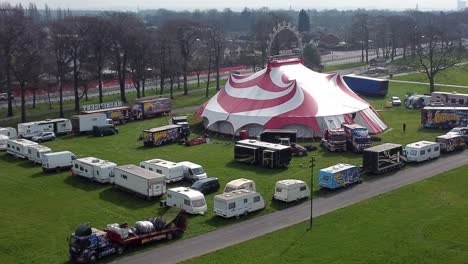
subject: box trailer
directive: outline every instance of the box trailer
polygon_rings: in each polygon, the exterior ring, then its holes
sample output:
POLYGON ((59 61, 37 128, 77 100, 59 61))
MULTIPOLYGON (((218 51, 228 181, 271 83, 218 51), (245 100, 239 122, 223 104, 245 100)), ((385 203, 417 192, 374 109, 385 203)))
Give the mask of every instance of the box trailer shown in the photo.
POLYGON ((110 182, 114 175, 114 170, 117 164, 106 160, 103 160, 92 157, 87 157, 83 158, 76 159, 72 161, 72 175, 79 176, 101 183, 105 183, 110 182))
POLYGON ((102 109, 85 111, 81 111, 79 115, 99 114, 97 113, 105 114, 107 119, 108 119, 112 120, 113 124, 124 124, 128 122, 130 118, 130 107, 126 106, 118 106, 120 107, 115 107, 102 109))
POLYGON ((444 153, 457 151, 464 150, 466 145, 464 137, 461 135, 455 135, 445 134, 447 135, 443 135, 436 137, 436 141, 440 146, 441 153, 442 152, 446 152, 444 153))
POLYGON ((399 169, 404 166, 404 160, 402 146, 398 144, 389 143, 385 143, 380 145, 365 149, 363 153, 363 169, 364 171, 377 174, 399 169))
POLYGON ((409 144, 408 143, 405 147, 406 159, 408 162, 420 162, 433 159, 439 157, 440 155, 440 147, 439 143, 426 141, 421 141, 409 144))
POLYGON ((43 132, 53 132, 57 135, 64 135, 68 134, 72 131, 72 127, 70 119, 59 118, 57 119, 47 119, 42 121, 38 121, 18 124, 18 133, 19 137, 26 138, 31 138, 37 136, 43 132))
POLYGON ((298 201, 305 198, 310 196, 310 191, 307 185, 304 181, 293 179, 288 179, 284 180, 276 181, 275 188, 273 198, 280 201, 287 202, 298 201))
POLYGON ((68 169, 72 167, 72 161, 78 158, 71 152, 69 151, 61 151, 59 152, 48 153, 43 155, 42 156, 42 167, 44 172, 57 171, 68 169))
POLYGON ((264 142, 250 139, 242 140, 236 142, 234 149, 234 159, 240 162, 259 165, 266 167, 273 168, 278 168, 288 166, 291 160, 292 154, 291 147, 282 145, 264 142))
POLYGON ((245 189, 253 191, 256 191, 256 185, 254 181, 249 179, 242 178, 238 178, 240 179, 233 180, 227 183, 225 187, 223 192, 231 192, 236 190, 245 189))
POLYGON ((182 165, 177 163, 161 159, 153 159, 151 160, 143 161, 139 164, 141 168, 149 170, 154 172, 165 177, 167 183, 175 182, 180 181, 184 179, 184 171, 182 165))
POLYGON ((106 114, 100 113, 95 113, 97 114, 76 115, 72 117, 71 121, 73 133, 77 134, 88 133, 92 133, 94 128, 95 127, 99 127, 108 125, 113 123, 112 120, 107 118, 106 114))
POLYGON ((426 128, 442 128, 446 129, 451 128, 462 126, 468 126, 468 107, 424 107, 421 111, 421 125, 426 128))
POLYGON ((184 187, 178 187, 172 188, 167 190, 166 201, 166 206, 173 206, 184 210, 188 213, 193 214, 200 214, 202 215, 206 213, 207 209, 206 201, 204 195, 200 192, 196 190, 190 188, 184 187))
POLYGON ((279 144, 281 138, 289 138, 290 142, 292 143, 296 143, 297 141, 297 130, 285 129, 265 129, 260 135, 260 141, 279 144))
POLYGON ((350 89, 357 93, 362 94, 377 96, 383 96, 387 95, 388 91, 389 80, 385 79, 380 79, 368 77, 360 76, 352 74, 348 75, 343 75, 343 79, 347 85, 350 89))
POLYGON ((171 99, 167 98, 161 98, 157 97, 157 98, 146 97, 144 98, 137 99, 132 107, 132 118, 136 120, 143 119, 163 114, 170 113, 171 111, 171 99))
POLYGON ((166 180, 164 176, 151 171, 132 164, 127 165, 117 166, 114 171, 114 177, 113 182, 115 186, 119 188, 127 191, 132 192, 147 199, 150 199, 154 197, 159 197, 166 193, 166 180))
POLYGON ((167 126, 156 127, 158 128, 147 129, 143 131, 143 140, 144 146, 159 146, 163 144, 174 142, 187 137, 190 133, 190 131, 180 125, 165 125, 167 126))
POLYGON ((32 145, 37 145, 38 143, 25 139, 9 139, 7 142, 7 147, 6 149, 8 154, 10 154, 18 158, 22 158, 23 159, 27 158, 28 154, 28 147, 32 145))
POLYGON ((42 164, 42 158, 44 154, 50 153, 52 152, 51 149, 45 146, 41 145, 37 144, 39 145, 32 145, 28 146, 28 156, 27 154, 28 159, 34 162, 35 163, 42 164))
POLYGON ((358 167, 348 164, 337 164, 326 168, 319 170, 318 177, 318 182, 319 186, 323 188, 334 189, 343 187, 347 187, 349 185, 355 183, 362 183, 360 171, 358 167))
POLYGON ((0 127, 0 135, 2 135, 6 136, 10 139, 16 139, 17 137, 17 130, 15 128, 11 127, 0 127))
POLYGON ((214 198, 214 214, 225 218, 236 217, 243 215, 266 208, 266 203, 260 193, 250 190, 243 189, 216 195, 214 198))

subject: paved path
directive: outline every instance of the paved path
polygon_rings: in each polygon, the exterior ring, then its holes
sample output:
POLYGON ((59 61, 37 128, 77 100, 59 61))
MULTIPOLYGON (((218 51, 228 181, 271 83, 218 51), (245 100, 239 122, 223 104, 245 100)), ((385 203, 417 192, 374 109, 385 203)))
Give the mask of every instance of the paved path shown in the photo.
MULTIPOLYGON (((252 219, 191 238, 183 240, 145 252, 118 260, 113 263, 138 264, 136 263, 175 263, 213 252, 220 249, 246 241, 295 224, 308 220, 310 215, 310 202, 305 202, 299 205, 252 219)), ((428 178, 464 165, 468 164, 468 150, 458 154, 451 155, 410 169, 400 171, 392 175, 384 176, 378 176, 359 185, 353 186, 345 190, 329 193, 313 200, 314 217, 322 215, 353 204, 428 178)))
MULTIPOLYGON (((426 82, 404 81, 402 80, 394 80, 390 79, 389 81, 391 82, 400 83, 405 83, 412 84, 423 85, 428 86, 430 84, 426 82)), ((460 85, 456 85, 444 84, 436 83, 435 86, 442 86, 446 87, 461 88, 468 89, 468 86, 460 85)))

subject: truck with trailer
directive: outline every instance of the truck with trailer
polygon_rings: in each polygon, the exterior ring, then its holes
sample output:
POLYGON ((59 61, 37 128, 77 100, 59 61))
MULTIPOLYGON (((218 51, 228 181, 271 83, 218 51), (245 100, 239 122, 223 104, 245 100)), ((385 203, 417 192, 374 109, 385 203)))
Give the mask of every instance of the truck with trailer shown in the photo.
POLYGON ((254 191, 243 189, 230 192, 219 194, 214 197, 214 214, 225 218, 238 217, 242 215, 246 216, 249 213, 256 211, 261 210, 266 208, 266 203, 260 193, 254 191))
POLYGON ((388 91, 389 81, 388 79, 380 79, 356 75, 352 74, 347 75, 343 75, 343 79, 349 88, 358 94, 362 94, 374 96, 383 96, 387 95, 388 91))
POLYGON ((349 124, 343 123, 341 127, 343 128, 346 134, 347 149, 353 151, 351 152, 360 153, 365 149, 371 147, 371 140, 369 134, 368 129, 360 125, 353 123, 355 124, 349 124))
POLYGON ((24 159, 28 157, 28 147, 33 145, 37 145, 38 143, 25 139, 9 139, 7 142, 7 147, 6 149, 7 153, 12 155, 18 158, 20 158, 24 159))
POLYGON ((95 113, 97 114, 76 115, 72 117, 71 122, 72 126, 72 130, 74 134, 86 134, 84 133, 91 134, 95 129, 95 127, 99 127, 113 124, 112 120, 107 118, 106 114, 100 113, 95 113))
POLYGON ((285 202, 299 201, 300 200, 310 196, 310 192, 308 186, 304 181, 293 179, 288 179, 284 180, 276 181, 275 188, 273 199, 285 202))
POLYGON ((468 126, 468 107, 436 107, 430 106, 428 107, 424 107, 421 111, 421 125, 425 128, 439 128, 448 129, 450 128, 468 126))
POLYGON ((202 193, 196 190, 190 188, 184 187, 178 187, 172 188, 167 190, 166 201, 166 205, 176 207, 181 209, 191 214, 199 214, 203 215, 207 212, 207 207, 205 197, 202 193))
POLYGON ((171 112, 171 99, 167 98, 153 97, 146 97, 144 98, 137 99, 131 109, 132 113, 132 118, 135 120, 139 120, 159 115, 166 114, 171 112))
POLYGON ((178 141, 184 138, 186 139, 190 133, 190 129, 185 128, 180 125, 165 125, 167 126, 156 127, 158 128, 147 129, 143 131, 143 144, 148 147, 157 146, 178 141))
POLYGON ((445 134, 447 135, 443 135, 436 137, 436 141, 440 146, 440 151, 445 153, 464 150, 466 146, 465 140, 464 139, 462 135, 457 135, 445 134))
POLYGON ((347 187, 351 184, 358 183, 362 182, 359 168, 353 165, 347 164, 337 164, 326 168, 320 169, 318 175, 318 183, 321 188, 334 189, 343 187, 347 187))
POLYGON ((88 179, 94 181, 101 183, 106 183, 111 182, 111 180, 114 176, 114 170, 117 164, 106 160, 102 160, 97 158, 91 157, 86 157, 84 158, 74 159, 72 162, 72 175, 76 176, 80 176, 88 179))
POLYGON ((405 158, 404 160, 402 145, 390 143, 387 143, 365 149, 363 153, 363 171, 378 174, 384 173, 390 171, 397 170, 401 168, 405 165, 405 158))
POLYGON ((137 221, 134 227, 130 227, 127 223, 118 223, 110 224, 103 230, 99 230, 88 225, 79 225, 74 232, 68 239, 68 246, 69 258, 71 262, 82 263, 93 263, 100 259, 110 255, 123 253, 126 248, 130 247, 134 247, 165 239, 169 240, 176 238, 181 237, 185 231, 187 226, 187 215, 182 211, 171 221, 167 222, 163 219, 159 217, 152 217, 142 221, 137 221))
POLYGON ((51 153, 51 149, 48 147, 42 145, 36 144, 38 145, 32 145, 28 146, 28 156, 27 154, 28 159, 38 164, 42 164, 42 157, 44 154, 51 153))
POLYGON ((149 200, 155 197, 159 197, 166 193, 166 180, 164 176, 151 171, 132 164, 115 167, 114 172, 113 182, 114 186, 124 190, 132 192, 149 200))
POLYGON ((321 140, 321 145, 327 149, 332 152, 339 151, 346 151, 347 149, 347 134, 346 134, 344 129, 342 128, 338 128, 336 129, 327 129, 325 132, 324 136, 321 140))
POLYGON ((426 141, 420 141, 415 143, 407 144, 405 147, 404 151, 406 155, 406 160, 409 162, 420 162, 437 158, 440 156, 440 147, 439 143, 426 141))
POLYGON ((120 106, 116 107, 94 110, 81 111, 79 115, 83 115, 96 114, 101 113, 106 115, 106 118, 112 120, 113 125, 114 124, 125 124, 129 121, 131 116, 130 111, 130 107, 126 106, 120 106))
POLYGON ((72 167, 72 161, 78 158, 71 152, 69 151, 61 151, 59 152, 55 152, 49 153, 42 155, 42 166, 43 172, 58 171, 62 170, 69 169, 72 167))
POLYGON ((42 121, 38 121, 18 124, 18 136, 21 138, 31 138, 37 136, 43 132, 53 132, 57 135, 65 135, 71 133, 72 129, 71 121, 69 119, 59 118, 57 119, 47 119, 42 121))
POLYGON ((11 127, 0 127, 0 135, 4 135, 8 137, 10 139, 16 139, 17 137, 17 130, 15 128, 11 127))
POLYGON ((292 158, 291 146, 287 146, 254 140, 248 139, 244 139, 236 142, 234 149, 234 159, 237 161, 249 164, 258 165, 270 168, 279 168, 288 166, 292 158))

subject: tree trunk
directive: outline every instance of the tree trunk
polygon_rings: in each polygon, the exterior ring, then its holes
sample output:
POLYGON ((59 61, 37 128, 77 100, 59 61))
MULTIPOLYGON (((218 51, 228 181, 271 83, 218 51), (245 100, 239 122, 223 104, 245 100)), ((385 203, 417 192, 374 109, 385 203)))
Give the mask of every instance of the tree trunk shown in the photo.
POLYGON ((25 90, 24 83, 20 83, 21 99, 21 121, 22 123, 26 122, 26 111, 25 94, 25 90))
POLYGON ((79 113, 80 101, 78 90, 78 68, 76 55, 73 59, 73 70, 74 86, 75 104, 75 112, 79 113))
POLYGON ((430 93, 434 92, 435 91, 434 76, 427 76, 429 77, 430 87, 430 93))
POLYGON ((210 53, 208 61, 208 70, 207 77, 206 90, 206 94, 205 95, 207 99, 209 96, 210 77, 211 73, 211 63, 212 57, 210 53))
POLYGON ((165 76, 161 75, 160 84, 160 95, 164 94, 163 93, 164 83, 164 77, 165 76))
POLYGON ((142 97, 145 97, 145 88, 146 80, 144 77, 142 80, 142 97))
POLYGON ((137 98, 140 98, 141 97, 140 88, 140 81, 138 80, 137 79, 135 87, 137 92, 137 98))
POLYGON ((185 69, 183 74, 184 90, 184 95, 187 95, 188 93, 187 77, 187 73, 185 69))
MULTIPOLYGON (((177 88, 179 91, 181 86, 180 83, 180 75, 177 75, 177 88)), ((184 86, 184 95, 187 95, 188 93, 188 92, 187 90, 187 94, 185 90, 186 90, 184 86)))
POLYGON ((364 62, 368 63, 369 61, 369 44, 367 39, 365 48, 366 54, 366 61, 364 62))
POLYGON ((173 99, 174 99, 173 96, 173 91, 174 77, 171 76, 170 79, 170 98, 173 99))
POLYGON ((197 86, 199 89, 200 85, 200 72, 197 72, 197 86))
POLYGON ((57 81, 59 88, 58 86, 59 92, 59 115, 62 119, 64 117, 63 102, 63 88, 61 78, 60 76, 57 77, 57 81))
POLYGON ((11 84, 10 67, 9 63, 6 63, 6 67, 5 71, 6 77, 6 81, 8 105, 8 111, 7 116, 9 117, 13 116, 13 112, 12 97, 11 84))
MULTIPOLYGON (((127 102, 126 97, 125 84, 126 86, 126 63, 127 59, 126 54, 124 54, 123 59, 123 61, 119 71, 120 93, 121 101, 125 103, 127 102)), ((120 55, 121 54, 117 55, 120 56, 120 55)))
POLYGON ((49 107, 49 109, 52 109, 52 105, 50 95, 50 90, 48 90, 47 92, 49 107))
POLYGON ((32 90, 33 94, 33 103, 32 108, 35 109, 36 107, 36 89, 34 89, 32 90))
POLYGON ((216 61, 216 91, 219 91, 220 89, 220 82, 219 67, 219 58, 217 58, 216 61))
POLYGON ((361 46, 361 62, 364 62, 364 45, 362 41, 361 46))
POLYGON ((100 67, 98 70, 98 81, 99 97, 99 103, 103 103, 103 91, 102 74, 102 70, 100 67))

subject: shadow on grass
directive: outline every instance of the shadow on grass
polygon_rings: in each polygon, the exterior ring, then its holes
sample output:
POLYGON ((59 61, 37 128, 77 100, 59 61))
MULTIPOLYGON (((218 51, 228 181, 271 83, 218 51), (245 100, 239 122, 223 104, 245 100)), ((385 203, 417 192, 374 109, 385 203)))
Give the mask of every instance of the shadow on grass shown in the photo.
POLYGON ((94 191, 103 189, 108 187, 108 185, 104 184, 97 183, 82 177, 76 176, 70 176, 65 178, 64 183, 70 185, 75 188, 78 188, 85 191, 94 191))
POLYGON ((308 198, 304 198, 302 199, 297 201, 289 202, 289 203, 281 201, 275 199, 271 199, 269 202, 269 206, 274 209, 279 211, 282 210, 290 208, 301 204, 309 200, 308 198))
POLYGON ((156 203, 159 203, 160 198, 154 198, 148 201, 147 199, 130 192, 125 191, 114 187, 115 188, 109 188, 105 189, 99 193, 100 198, 108 202, 110 202, 118 206, 124 207, 127 209, 134 210, 149 207, 147 206, 152 206, 156 203))
POLYGON ((6 162, 10 163, 14 163, 19 164, 30 160, 17 158, 5 152, 5 154, 0 156, 0 160, 6 162))
POLYGON ((243 171, 253 171, 258 175, 274 175, 279 174, 284 172, 289 169, 286 167, 282 168, 278 168, 272 169, 263 167, 259 165, 252 165, 246 164, 232 160, 225 165, 227 168, 231 168, 243 171))
POLYGON ((25 159, 21 161, 24 161, 18 164, 21 167, 26 169, 33 168, 37 167, 40 168, 40 165, 37 164, 32 161, 28 160, 29 159, 25 159))
POLYGON ((260 210, 253 212, 247 214, 249 215, 245 216, 241 216, 237 219, 236 217, 226 218, 221 217, 215 215, 209 219, 205 221, 205 224, 209 225, 216 228, 225 227, 229 225, 236 224, 241 222, 246 221, 259 216, 263 210, 260 210))

